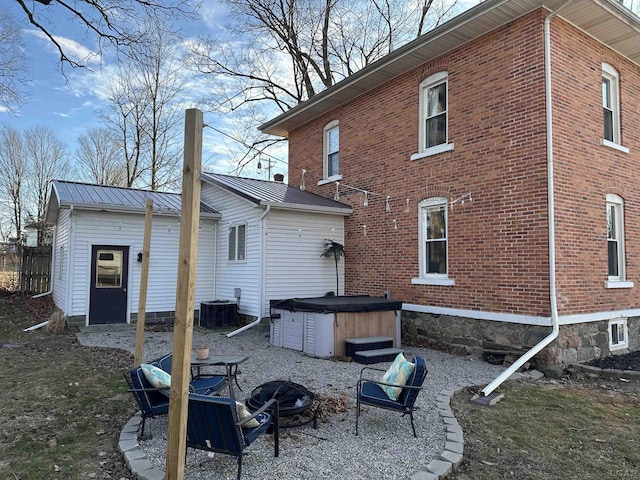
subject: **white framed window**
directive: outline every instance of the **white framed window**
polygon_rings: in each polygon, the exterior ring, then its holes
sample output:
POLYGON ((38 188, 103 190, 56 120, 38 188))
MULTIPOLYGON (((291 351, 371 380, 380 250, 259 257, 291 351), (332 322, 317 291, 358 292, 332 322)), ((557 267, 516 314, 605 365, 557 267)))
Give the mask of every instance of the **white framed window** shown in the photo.
POLYGON ((607 287, 611 288, 630 287, 634 286, 632 282, 626 282, 624 236, 624 207, 623 200, 620 196, 613 194, 607 194, 606 198, 607 212, 607 240, 608 278, 607 287))
POLYGON ((448 72, 444 71, 432 75, 420 83, 419 98, 420 105, 419 122, 419 140, 418 153, 411 156, 414 160, 445 151, 453 150, 453 144, 449 143, 448 132, 448 72))
POLYGON ((228 250, 228 261, 246 261, 246 225, 242 224, 229 227, 228 250))
POLYGON ((419 222, 419 277, 411 282, 415 284, 428 284, 453 285, 454 283, 448 276, 448 254, 447 199, 443 197, 434 197, 421 201, 418 206, 419 222))
POLYGON ((335 120, 326 125, 323 130, 323 166, 324 180, 329 179, 336 180, 340 178, 340 169, 339 148, 340 146, 339 121, 335 120))
POLYGON ((607 63, 602 63, 602 96, 603 118, 603 137, 601 143, 606 146, 629 153, 628 148, 622 146, 621 142, 620 125, 620 97, 619 93, 620 87, 619 74, 616 69, 607 63))
POLYGON ((609 325, 609 346, 611 351, 618 350, 628 348, 628 335, 627 318, 622 318, 620 319, 610 320, 609 325))

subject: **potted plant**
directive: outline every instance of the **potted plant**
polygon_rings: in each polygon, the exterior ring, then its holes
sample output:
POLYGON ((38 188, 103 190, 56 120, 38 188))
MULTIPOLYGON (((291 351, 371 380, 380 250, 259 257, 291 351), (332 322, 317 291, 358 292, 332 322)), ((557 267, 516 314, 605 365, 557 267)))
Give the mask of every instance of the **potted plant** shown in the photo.
POLYGON ((347 256, 343 245, 330 239, 326 239, 325 242, 324 250, 321 256, 334 259, 336 272, 336 294, 339 294, 339 280, 338 263, 340 259, 347 256))

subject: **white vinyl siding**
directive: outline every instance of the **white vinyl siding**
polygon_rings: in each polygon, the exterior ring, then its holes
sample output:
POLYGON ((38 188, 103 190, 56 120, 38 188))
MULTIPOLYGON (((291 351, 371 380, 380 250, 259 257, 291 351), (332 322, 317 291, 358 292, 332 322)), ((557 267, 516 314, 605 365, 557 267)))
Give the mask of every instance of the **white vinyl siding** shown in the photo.
POLYGON ((64 209, 59 212, 58 220, 55 229, 55 238, 54 242, 55 248, 53 262, 53 287, 52 292, 54 303, 67 315, 66 307, 67 309, 66 300, 68 279, 70 239, 71 225, 71 217, 69 209, 64 209))
MULTIPOLYGON (((81 211, 75 211, 75 234, 73 271, 71 278, 72 291, 70 315, 85 315, 88 311, 89 285, 91 253, 91 245, 113 245, 129 247, 129 267, 128 314, 137 313, 138 307, 141 263, 137 261, 137 253, 142 251, 144 231, 144 215, 81 211)), ((146 312, 175 310, 180 229, 179 218, 154 216, 152 228, 146 312)), ((212 220, 201 221, 198 254, 198 264, 195 297, 195 308, 199 309, 199 302, 213 300, 213 281, 214 227, 212 220)))
MULTIPOLYGON (((326 239, 331 238, 344 244, 344 224, 342 216, 271 209, 264 219, 264 231, 259 218, 265 213, 265 209, 214 185, 202 184, 202 201, 222 214, 218 239, 218 256, 216 266, 216 299, 235 301, 234 288, 241 288, 239 312, 256 317, 269 315, 269 300, 275 299, 322 296, 327 292, 336 290, 335 264, 333 260, 321 257, 326 239), (229 225, 246 224, 246 262, 230 262, 227 258, 229 235, 229 225), (260 248, 264 248, 264 281, 261 282, 261 255, 260 248), (264 293, 264 304, 260 305, 261 288, 264 293)), ((340 293, 344 293, 344 259, 339 262, 340 293)))
MULTIPOLYGON (((266 272, 268 280, 266 286, 266 299, 283 299, 295 297, 310 297, 321 296, 330 291, 336 293, 336 284, 335 263, 333 259, 322 257, 326 238, 344 244, 344 234, 343 217, 334 215, 325 215, 287 211, 272 211, 267 218, 267 243, 266 272)), ((338 263, 339 293, 344 294, 344 258, 338 263)))
POLYGON ((241 289, 239 313, 257 317, 266 312, 260 312, 259 306, 260 284, 260 216, 265 210, 234 194, 212 185, 204 183, 202 187, 201 200, 206 204, 217 210, 221 215, 217 238, 217 248, 219 253, 216 258, 215 271, 215 299, 235 301, 234 292, 235 287, 241 289), (229 227, 241 224, 246 225, 246 260, 242 262, 233 262, 228 260, 229 244, 229 227))

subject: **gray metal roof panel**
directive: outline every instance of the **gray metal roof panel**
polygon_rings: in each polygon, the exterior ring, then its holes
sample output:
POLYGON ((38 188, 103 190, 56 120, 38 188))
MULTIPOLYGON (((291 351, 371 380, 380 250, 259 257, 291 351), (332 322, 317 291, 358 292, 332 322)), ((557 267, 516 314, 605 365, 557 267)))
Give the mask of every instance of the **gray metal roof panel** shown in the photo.
POLYGON ((240 196, 257 205, 268 205, 302 209, 306 208, 325 209, 346 214, 351 213, 352 209, 349 205, 279 182, 209 173, 202 173, 203 180, 219 186, 240 196))
MULTIPOLYGON (((259 126, 260 130, 269 134, 287 137, 288 132, 380 85, 412 69, 541 7, 553 11, 563 6, 567 0, 486 0, 387 55, 288 111, 259 126)), ((559 16, 602 43, 640 66, 640 18, 615 0, 575 0, 562 8, 559 16)))
MULTIPOLYGON (((142 210, 146 209, 146 199, 153 199, 155 212, 180 214, 181 208, 181 195, 177 193, 162 192, 128 188, 56 180, 52 182, 58 197, 59 206, 92 206, 97 207, 104 206, 106 210, 111 207, 115 207, 123 209, 142 210)), ((216 215, 220 213, 201 202, 200 213, 216 215)))

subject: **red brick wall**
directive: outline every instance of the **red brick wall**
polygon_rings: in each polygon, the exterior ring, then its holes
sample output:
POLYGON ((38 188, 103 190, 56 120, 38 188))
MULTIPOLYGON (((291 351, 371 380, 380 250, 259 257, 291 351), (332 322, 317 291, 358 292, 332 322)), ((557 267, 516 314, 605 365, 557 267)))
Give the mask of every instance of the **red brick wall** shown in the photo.
POLYGON ((557 281, 560 313, 568 314, 636 308, 640 306, 640 204, 640 185, 638 179, 640 152, 640 68, 569 25, 554 20, 553 53, 554 132, 556 203, 557 281), (635 282, 635 287, 630 289, 607 289, 607 243, 606 196, 610 193, 620 195, 624 201, 626 262, 627 279, 635 282), (599 144, 603 134, 601 80, 603 62, 610 63, 620 74, 621 132, 622 144, 630 149, 629 155, 599 144))
MULTIPOLYGON (((416 69, 289 133, 289 182, 298 185, 303 167, 306 171, 306 189, 332 197, 336 185, 316 185, 322 177, 322 127, 335 118, 340 121, 340 172, 343 176, 340 200, 354 206, 354 214, 346 220, 346 293, 380 295, 385 289, 404 302, 456 308, 530 315, 550 316, 548 273, 547 185, 544 78, 543 22, 546 11, 537 11, 416 69), (418 202, 431 196, 447 196, 451 201, 469 192, 474 200, 449 210, 449 277, 455 280, 455 286, 411 285, 411 279, 418 276, 418 202), (432 74, 445 70, 449 72, 449 140, 456 150, 413 161, 409 158, 418 148, 419 83, 432 74), (368 208, 362 205, 362 193, 345 194, 345 184, 370 191, 368 208), (385 195, 391 195, 391 212, 385 212, 385 195), (403 212, 408 198, 410 213, 403 212)), ((554 49, 561 47, 566 54, 554 54, 554 62, 562 65, 556 80, 556 155, 558 197, 567 197, 556 202, 558 215, 558 278, 561 313, 610 309, 632 291, 614 292, 603 289, 606 272, 606 222, 604 200, 606 193, 618 193, 628 200, 618 176, 608 174, 621 156, 598 145, 601 134, 600 64, 603 59, 620 69, 623 81, 638 69, 616 57, 588 38, 554 19, 553 26, 554 49), (602 159, 602 178, 594 182, 594 163, 602 159), (592 289, 597 288, 598 307, 590 302, 592 289), (577 55, 578 47, 586 47, 588 54, 577 55)), ((631 247, 640 232, 629 227, 629 219, 638 214, 630 200, 626 206, 627 234, 627 263, 630 274, 639 266, 638 250, 631 247)), ((623 119, 623 140, 635 152, 638 126, 623 119)), ((630 156, 625 156, 624 179, 633 174, 630 156)), ((633 93, 622 89, 622 102, 633 93)))

